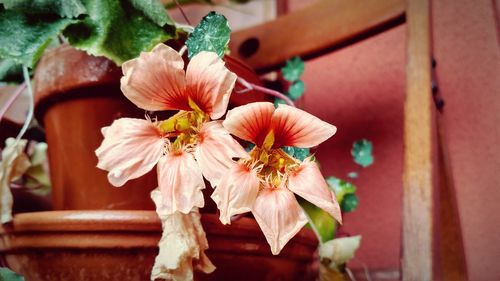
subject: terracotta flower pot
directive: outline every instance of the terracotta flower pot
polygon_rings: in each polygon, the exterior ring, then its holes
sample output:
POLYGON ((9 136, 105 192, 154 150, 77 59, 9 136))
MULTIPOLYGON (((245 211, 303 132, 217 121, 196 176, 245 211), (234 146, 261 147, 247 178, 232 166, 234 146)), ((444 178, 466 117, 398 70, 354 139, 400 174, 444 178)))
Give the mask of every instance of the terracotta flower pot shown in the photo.
MULTIPOLYGON (((124 97, 119 88, 119 80, 122 72, 114 63, 102 57, 94 57, 66 45, 63 45, 46 53, 37 67, 34 80, 36 113, 37 118, 45 127, 53 191, 53 205, 55 210, 110 209, 154 209, 149 193, 157 185, 154 171, 119 188, 109 185, 105 172, 96 168, 97 160, 94 152, 102 140, 101 127, 110 125, 113 120, 124 116, 144 118, 144 111, 139 109, 124 97)), ((237 60, 227 57, 226 60, 228 68, 248 81, 259 84, 259 79, 253 71, 237 60)), ((231 101, 234 106, 263 99, 263 94, 246 93, 244 94, 233 94, 231 101)))
MULTIPOLYGON (((0 234, 0 250, 7 266, 24 276, 28 281, 89 281, 124 280, 139 281, 148 280, 154 259, 158 251, 157 246, 161 233, 160 223, 155 212, 151 211, 52 211, 16 215, 10 229, 3 228, 0 234)), ((210 247, 207 254, 217 268, 212 274, 197 273, 194 280, 283 281, 312 281, 318 278, 317 240, 311 230, 305 228, 287 244, 280 255, 273 256, 255 220, 243 218, 228 226, 223 226, 215 215, 204 214, 201 220, 207 235, 210 247)))

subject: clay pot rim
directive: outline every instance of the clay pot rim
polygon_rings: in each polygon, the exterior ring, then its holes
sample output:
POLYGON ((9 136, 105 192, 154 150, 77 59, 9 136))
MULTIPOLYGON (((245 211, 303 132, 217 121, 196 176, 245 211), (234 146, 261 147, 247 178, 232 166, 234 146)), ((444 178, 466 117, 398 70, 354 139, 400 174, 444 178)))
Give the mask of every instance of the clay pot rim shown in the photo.
MULTIPOLYGON (((14 233, 49 232, 63 231, 70 232, 86 232, 90 231, 101 232, 113 231, 136 232, 156 232, 161 231, 161 223, 155 211, 131 210, 69 210, 67 211, 48 211, 24 213, 16 214, 10 226, 6 226, 0 227, 0 235, 8 235, 14 233)), ((262 232, 255 219, 243 217, 229 225, 223 225, 219 220, 218 216, 214 214, 202 214, 201 220, 206 229, 206 233, 217 234, 224 234, 224 236, 253 237, 257 235, 263 237, 262 232), (246 231, 242 234, 235 231, 230 231, 232 228, 246 231)), ((307 228, 303 228, 296 236, 296 241, 309 245, 315 245, 317 241, 314 232, 307 228)))
MULTIPOLYGON (((114 251, 136 249, 150 249, 156 251, 161 234, 161 225, 155 211, 53 211, 26 213, 14 215, 13 224, 0 227, 0 253, 22 253, 34 249, 38 251, 45 249, 67 251, 77 250, 94 251, 114 251)), ((242 218, 228 226, 221 225, 216 214, 202 214, 201 220, 209 242, 209 251, 213 254, 225 254, 250 256, 271 256, 271 252, 268 244, 255 220, 250 218, 242 218)), ((287 244, 277 258, 308 261, 313 257, 317 248, 317 240, 313 232, 309 229, 304 228, 287 244)))

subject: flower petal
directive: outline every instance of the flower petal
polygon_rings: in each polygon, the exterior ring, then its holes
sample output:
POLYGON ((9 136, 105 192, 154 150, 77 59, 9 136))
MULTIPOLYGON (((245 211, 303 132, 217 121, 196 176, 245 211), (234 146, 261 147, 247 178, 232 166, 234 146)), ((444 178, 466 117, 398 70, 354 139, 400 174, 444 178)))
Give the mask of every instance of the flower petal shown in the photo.
POLYGON ((291 238, 295 236, 308 221, 302 209, 295 198, 293 193, 284 188, 265 188, 259 192, 252 211, 270 246, 273 254, 277 255, 291 238))
POLYGON ((222 125, 232 134, 244 140, 252 142, 260 147, 263 143, 266 136, 270 132, 272 116, 275 109, 273 104, 266 102, 257 102, 237 107, 229 111, 222 125))
POLYGON ((336 127, 304 111, 297 108, 282 104, 280 104, 273 114, 272 122, 272 126, 274 133, 275 141, 273 147, 277 148, 285 146, 294 146, 303 148, 307 148, 316 146, 323 142, 335 134, 336 130, 336 127))
POLYGON ((216 187, 221 179, 233 164, 234 163, 233 158, 240 158, 248 156, 248 155, 241 145, 236 141, 222 125, 220 121, 212 121, 204 124, 198 135, 198 143, 195 150, 195 157, 201 169, 203 175, 210 183, 212 187, 216 187))
POLYGON ((296 171, 290 174, 288 184, 288 188, 295 193, 313 204, 324 210, 334 217, 337 221, 342 222, 340 207, 333 192, 329 188, 316 163, 307 158, 296 171))
POLYGON ((202 208, 204 204, 203 194, 201 190, 205 187, 201 171, 192 154, 182 151, 172 152, 161 158, 158 163, 158 178, 159 188, 162 193, 164 202, 163 203, 167 214, 171 214, 177 211, 187 214, 194 207, 202 208))
POLYGON ((164 143, 160 132, 152 122, 143 119, 121 118, 113 122, 112 125, 102 130, 104 136, 104 140, 100 146, 95 152, 98 158, 97 168, 109 171, 108 175, 108 179, 111 184, 115 186, 121 186, 131 179, 137 178, 145 174, 151 170, 158 161, 162 154, 164 143))
POLYGON ((185 92, 185 81, 184 62, 181 56, 173 49, 163 44, 159 44, 150 52, 142 52, 140 57, 125 62, 122 66, 122 70, 124 75, 121 79, 121 89, 125 96, 137 106, 143 109, 152 111, 165 110, 190 110, 188 103, 188 98, 185 92))
POLYGON ((226 68, 223 60, 219 58, 217 54, 212 52, 200 52, 193 57, 187 67, 186 74, 187 88, 187 92, 189 96, 203 112, 208 113, 212 119, 217 119, 221 117, 225 114, 231 93, 233 89, 237 76, 226 68))
POLYGON ((240 163, 235 163, 212 194, 212 198, 217 205, 220 211, 220 219, 223 224, 230 224, 230 220, 231 216, 251 211, 253 205, 259 191, 260 182, 255 171, 240 163))
POLYGON ((163 279, 168 280, 193 280, 193 267, 206 273, 210 273, 214 271, 215 267, 205 254, 204 250, 208 249, 208 242, 204 231, 200 221, 200 215, 196 207, 188 214, 176 212, 168 215, 163 205, 163 198, 161 192, 157 189, 151 192, 151 196, 156 205, 156 209, 162 223, 163 230, 161 239, 159 243, 159 253, 155 260, 151 275, 151 280, 163 279))

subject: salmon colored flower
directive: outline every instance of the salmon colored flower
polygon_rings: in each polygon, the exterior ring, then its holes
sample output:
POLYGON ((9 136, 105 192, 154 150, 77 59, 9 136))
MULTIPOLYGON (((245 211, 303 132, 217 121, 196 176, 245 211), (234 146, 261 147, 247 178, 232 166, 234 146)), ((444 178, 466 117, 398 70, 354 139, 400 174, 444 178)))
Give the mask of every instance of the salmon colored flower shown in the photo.
POLYGON ((205 205, 201 190, 205 188, 203 176, 207 178, 213 186, 218 184, 223 174, 233 162, 232 158, 245 156, 245 151, 223 127, 220 121, 210 121, 220 118, 226 111, 230 95, 234 86, 236 75, 228 70, 221 59, 213 52, 201 52, 193 57, 185 72, 184 62, 180 54, 164 44, 159 44, 150 52, 144 52, 137 58, 124 63, 122 67, 124 75, 121 80, 121 88, 125 96, 140 108, 150 111, 169 110, 180 110, 167 120, 159 120, 124 118, 114 121, 111 126, 103 128, 104 141, 96 151, 99 168, 109 171, 108 180, 115 186, 121 186, 131 179, 140 177, 157 165, 158 183, 164 200, 163 204, 168 214, 177 211, 187 214, 195 207, 201 208, 205 205))
POLYGON ((290 156, 280 148, 284 146, 292 146, 304 148, 310 148, 318 145, 333 135, 336 131, 335 127, 302 110, 286 105, 280 105, 276 110, 272 103, 264 102, 241 106, 229 111, 223 125, 230 133, 241 139, 251 142, 256 145, 247 156, 234 163, 230 169, 213 192, 212 197, 217 204, 220 211, 220 220, 225 224, 229 224, 231 216, 251 211, 256 219, 271 247, 273 254, 278 254, 284 246, 307 222, 306 215, 295 198, 295 194, 325 210, 337 220, 341 222, 341 212, 334 194, 328 187, 316 163, 309 158, 302 162, 290 156))

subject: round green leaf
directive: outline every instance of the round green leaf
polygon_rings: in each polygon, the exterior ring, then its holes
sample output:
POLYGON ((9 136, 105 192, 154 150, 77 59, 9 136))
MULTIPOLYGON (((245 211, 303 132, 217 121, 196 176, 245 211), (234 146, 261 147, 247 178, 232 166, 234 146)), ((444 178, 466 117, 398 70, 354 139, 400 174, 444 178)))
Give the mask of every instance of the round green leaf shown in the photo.
POLYGON ((288 95, 292 100, 296 100, 302 96, 305 90, 305 86, 304 82, 300 80, 296 80, 290 87, 288 91, 288 95))
POLYGON ((208 51, 217 53, 218 56, 222 58, 226 52, 230 37, 231 30, 229 26, 226 18, 222 15, 215 12, 211 12, 205 16, 194 30, 189 36, 186 42, 186 45, 188 49, 188 57, 190 58, 202 51, 208 51))
POLYGON ((372 154, 373 148, 372 143, 366 139, 362 139, 353 143, 353 146, 351 151, 352 157, 353 155, 354 162, 360 165, 365 168, 373 164, 374 160, 374 158, 372 154))
POLYGON ((306 148, 302 148, 294 147, 286 146, 288 147, 282 147, 283 150, 289 155, 301 161, 304 161, 304 159, 310 156, 310 149, 306 148))
POLYGON ((351 212, 355 210, 357 208, 359 204, 359 200, 356 194, 346 194, 343 199, 340 205, 343 212, 351 212))
POLYGON ((283 147, 282 150, 286 152, 286 153, 292 157, 294 157, 295 151, 294 147, 290 146, 286 146, 288 147, 283 147))
POLYGON ((329 186, 334 192, 336 196, 338 202, 341 204, 343 200, 345 195, 355 193, 356 189, 356 188, 353 184, 332 176, 328 177, 326 180, 329 186))
POLYGON ((293 82, 297 80, 299 80, 300 76, 303 74, 305 66, 303 61, 298 57, 294 57, 286 62, 286 66, 281 69, 283 77, 288 81, 293 82))

